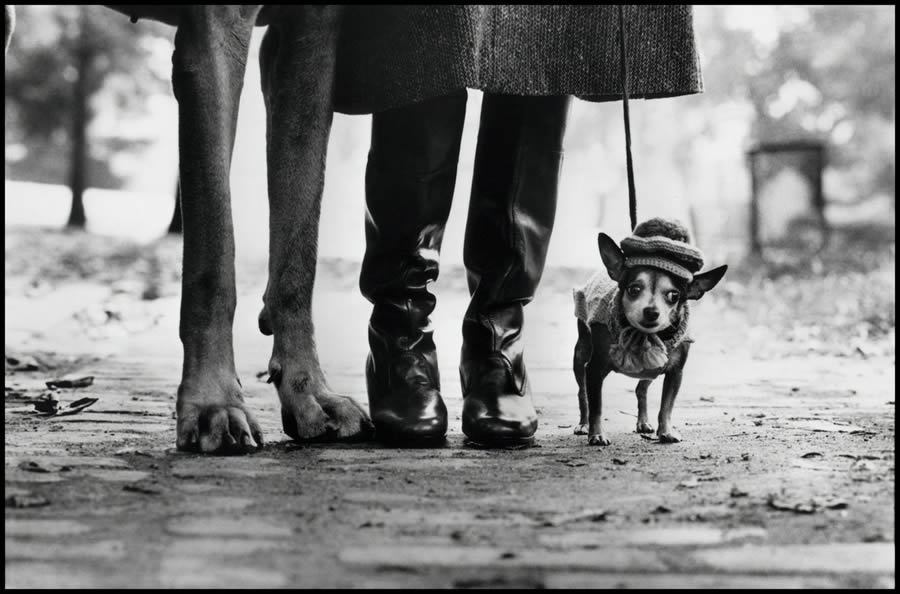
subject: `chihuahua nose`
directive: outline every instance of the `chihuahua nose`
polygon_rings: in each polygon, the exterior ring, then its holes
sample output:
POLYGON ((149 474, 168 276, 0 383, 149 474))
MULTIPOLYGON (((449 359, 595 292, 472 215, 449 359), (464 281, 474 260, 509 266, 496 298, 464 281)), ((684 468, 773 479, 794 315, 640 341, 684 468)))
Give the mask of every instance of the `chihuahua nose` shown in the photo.
POLYGON ((656 321, 659 317, 659 311, 653 308, 645 308, 643 311, 644 318, 648 321, 656 321))

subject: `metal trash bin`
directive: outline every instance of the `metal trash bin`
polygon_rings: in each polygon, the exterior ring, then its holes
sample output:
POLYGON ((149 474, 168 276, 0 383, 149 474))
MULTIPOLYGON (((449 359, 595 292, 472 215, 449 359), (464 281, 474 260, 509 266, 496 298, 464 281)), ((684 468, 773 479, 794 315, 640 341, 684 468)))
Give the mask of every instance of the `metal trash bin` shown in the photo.
POLYGON ((826 163, 826 147, 824 142, 813 140, 789 141, 760 143, 747 151, 751 176, 750 227, 751 254, 760 255, 765 247, 819 251, 827 245, 830 231, 825 215, 825 200, 823 190, 823 174, 826 163))

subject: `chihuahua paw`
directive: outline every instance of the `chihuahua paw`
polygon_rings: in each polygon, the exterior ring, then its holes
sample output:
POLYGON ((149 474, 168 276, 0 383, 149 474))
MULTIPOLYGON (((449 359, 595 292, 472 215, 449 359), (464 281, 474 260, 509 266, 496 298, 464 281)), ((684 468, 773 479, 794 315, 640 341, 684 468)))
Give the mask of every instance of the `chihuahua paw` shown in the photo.
POLYGON ((574 432, 575 435, 587 435, 588 433, 588 425, 586 424, 580 424, 575 427, 574 432))
POLYGON ((610 440, 606 438, 601 434, 589 435, 588 445, 597 445, 606 446, 611 444, 610 440))
POLYGON ((637 433, 645 434, 649 434, 654 432, 654 427, 648 423, 644 422, 638 422, 636 428, 637 433))
POLYGON ((680 433, 673 429, 669 429, 666 431, 662 431, 658 432, 659 441, 662 443, 679 443, 682 439, 680 433))

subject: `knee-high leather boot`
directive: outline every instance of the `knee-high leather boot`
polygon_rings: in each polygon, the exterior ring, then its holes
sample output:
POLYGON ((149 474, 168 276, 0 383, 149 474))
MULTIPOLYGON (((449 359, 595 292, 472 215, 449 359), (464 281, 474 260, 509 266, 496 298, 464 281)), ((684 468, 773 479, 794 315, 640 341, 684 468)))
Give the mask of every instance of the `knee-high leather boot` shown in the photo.
POLYGON ((471 441, 488 446, 531 444, 538 423, 525 367, 522 340, 524 306, 532 300, 541 277, 555 216, 558 183, 569 97, 528 97, 484 94, 471 197, 464 243, 464 257, 471 300, 464 319, 460 372, 464 398, 462 430, 471 441))
POLYGON ((447 429, 447 411, 441 396, 437 358, 429 316, 435 306, 435 298, 426 285, 437 278, 441 243, 453 196, 467 96, 465 89, 453 94, 373 115, 372 139, 366 174, 366 249, 360 279, 361 293, 374 305, 369 326, 369 353, 366 370, 369 405, 377 440, 415 445, 444 441, 447 429))

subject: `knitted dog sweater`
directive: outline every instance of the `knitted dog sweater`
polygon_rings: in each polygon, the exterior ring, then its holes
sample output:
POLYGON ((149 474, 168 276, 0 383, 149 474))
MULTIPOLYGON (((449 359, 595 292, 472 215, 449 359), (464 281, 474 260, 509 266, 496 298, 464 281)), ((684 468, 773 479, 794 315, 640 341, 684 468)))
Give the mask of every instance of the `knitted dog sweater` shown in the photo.
POLYGON ((617 284, 609 278, 605 271, 598 271, 588 281, 584 287, 573 289, 574 308, 575 316, 590 329, 592 324, 602 324, 606 326, 613 341, 610 350, 609 356, 617 371, 629 376, 641 379, 652 379, 664 372, 668 362, 670 353, 683 342, 693 342, 688 335, 689 306, 685 303, 680 323, 673 336, 664 341, 658 335, 645 333, 630 325, 621 306, 620 292, 617 284))

